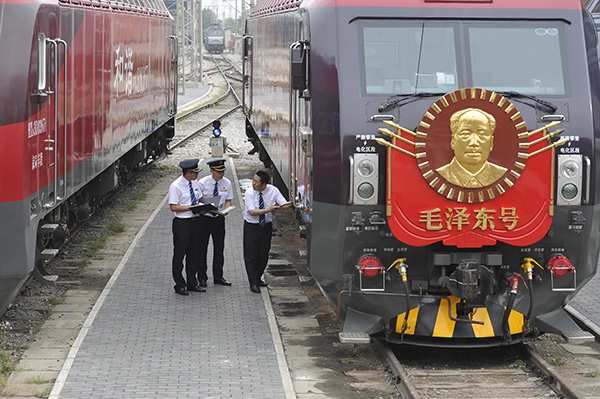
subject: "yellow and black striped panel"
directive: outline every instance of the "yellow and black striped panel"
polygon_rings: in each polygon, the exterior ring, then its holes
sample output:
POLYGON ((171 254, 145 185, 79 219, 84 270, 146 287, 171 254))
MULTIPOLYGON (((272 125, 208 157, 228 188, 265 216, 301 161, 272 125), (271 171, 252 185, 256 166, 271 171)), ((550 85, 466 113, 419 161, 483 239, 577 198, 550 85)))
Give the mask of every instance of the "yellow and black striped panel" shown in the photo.
MULTIPOLYGON (((457 317, 456 306, 461 300, 454 296, 448 296, 432 303, 423 305, 410 310, 407 322, 407 327, 403 334, 436 338, 489 338, 502 336, 502 319, 506 308, 496 303, 488 303, 486 307, 476 308, 471 319, 484 324, 477 324, 466 321, 464 322, 452 320, 449 316, 449 302, 453 318, 457 317)), ((510 335, 523 333, 524 316, 522 313, 512 310, 509 316, 510 335)), ((401 313, 392 322, 395 333, 402 333, 406 313, 401 313)))

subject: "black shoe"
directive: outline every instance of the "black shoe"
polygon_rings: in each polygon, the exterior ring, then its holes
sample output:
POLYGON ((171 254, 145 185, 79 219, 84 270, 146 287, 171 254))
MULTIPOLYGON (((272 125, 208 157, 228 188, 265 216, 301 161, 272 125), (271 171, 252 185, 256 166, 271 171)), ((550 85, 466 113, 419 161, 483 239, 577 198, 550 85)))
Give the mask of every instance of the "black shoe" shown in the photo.
POLYGON ((206 288, 200 287, 202 286, 197 285, 197 286, 188 287, 187 289, 188 291, 199 292, 206 292, 206 288))
POLYGON ((267 287, 268 285, 268 283, 262 280, 259 280, 257 286, 260 287, 267 287))
POLYGON ((232 283, 223 278, 219 278, 221 279, 216 279, 214 280, 214 284, 227 286, 231 286, 232 284, 232 283))
POLYGON ((185 288, 181 287, 175 287, 175 291, 177 294, 186 296, 190 294, 188 292, 185 288))
POLYGON ((254 293, 260 293, 260 290, 257 285, 251 285, 250 287, 250 291, 254 293))
POLYGON ((202 280, 200 280, 198 285, 203 288, 206 288, 207 286, 206 281, 202 280))

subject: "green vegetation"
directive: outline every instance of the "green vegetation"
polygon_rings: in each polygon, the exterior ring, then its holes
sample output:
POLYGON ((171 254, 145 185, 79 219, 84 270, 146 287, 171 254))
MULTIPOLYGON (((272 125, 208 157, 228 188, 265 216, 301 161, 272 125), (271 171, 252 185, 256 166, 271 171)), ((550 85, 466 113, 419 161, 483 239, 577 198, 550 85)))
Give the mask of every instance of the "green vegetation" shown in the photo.
POLYGON ((122 233, 125 229, 125 225, 126 224, 115 221, 113 221, 109 223, 108 227, 111 233, 115 234, 118 233, 122 233))
POLYGON ((147 194, 149 190, 149 188, 148 187, 144 187, 139 193, 132 195, 132 197, 131 198, 137 201, 145 200, 147 198, 147 194))
POLYGON ((42 398, 48 398, 51 392, 51 388, 49 388, 45 390, 40 392, 35 392, 34 395, 35 397, 42 398))
POLYGON ((26 379, 26 382, 29 384, 44 384, 49 382, 50 381, 43 378, 40 376, 36 376, 34 377, 30 377, 26 379))
POLYGON ((0 326, 0 373, 6 375, 10 373, 13 370, 14 366, 10 355, 7 351, 7 347, 6 336, 8 331, 12 328, 9 322, 5 320, 0 326))
POLYGON ((553 361, 556 365, 563 366, 567 364, 567 361, 564 360, 560 358, 555 358, 553 361))
POLYGON ((97 250, 105 248, 106 244, 106 237, 99 237, 97 238, 93 238, 88 241, 88 244, 91 250, 97 250))
POLYGON ((515 360, 514 365, 515 368, 521 368, 526 367, 526 362, 520 359, 516 359, 518 360, 515 360))
POLYGON ((594 378, 598 377, 599 373, 599 371, 597 370, 591 370, 586 373, 585 376, 590 378, 594 378))
POLYGON ((49 304, 54 305, 63 304, 66 298, 64 297, 50 296, 47 300, 49 304))

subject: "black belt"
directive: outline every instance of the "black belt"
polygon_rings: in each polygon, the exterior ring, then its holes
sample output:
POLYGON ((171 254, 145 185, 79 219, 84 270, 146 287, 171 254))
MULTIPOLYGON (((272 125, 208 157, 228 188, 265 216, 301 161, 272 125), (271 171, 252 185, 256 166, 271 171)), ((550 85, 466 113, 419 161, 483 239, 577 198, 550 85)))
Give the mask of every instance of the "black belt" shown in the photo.
MULTIPOLYGON (((245 220, 244 219, 244 223, 255 226, 260 226, 260 223, 255 223, 249 222, 245 220)), ((265 225, 266 226, 267 224, 271 224, 273 222, 266 222, 265 225)), ((264 227, 263 225, 262 227, 264 227)))

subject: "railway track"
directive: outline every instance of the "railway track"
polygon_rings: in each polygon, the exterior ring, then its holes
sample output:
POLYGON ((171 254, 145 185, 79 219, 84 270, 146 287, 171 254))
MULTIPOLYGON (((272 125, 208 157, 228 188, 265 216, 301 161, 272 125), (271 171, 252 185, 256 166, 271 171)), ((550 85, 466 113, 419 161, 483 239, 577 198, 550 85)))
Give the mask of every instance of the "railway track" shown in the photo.
POLYGON ((396 377, 396 386, 403 398, 417 399, 435 397, 447 399, 458 398, 483 398, 492 399, 554 397, 576 399, 585 398, 572 383, 563 378, 557 369, 544 360, 543 356, 526 344, 507 347, 476 349, 450 349, 397 346, 390 346, 384 340, 376 339, 375 344, 396 377))
POLYGON ((234 63, 230 58, 225 56, 217 57, 211 54, 210 59, 215 66, 207 71, 217 72, 212 79, 212 91, 215 91, 205 103, 199 105, 195 108, 178 116, 175 135, 170 145, 170 150, 183 145, 192 138, 205 131, 212 128, 213 121, 223 119, 230 115, 242 106, 238 93, 241 93, 242 85, 241 72, 235 68, 234 63))

